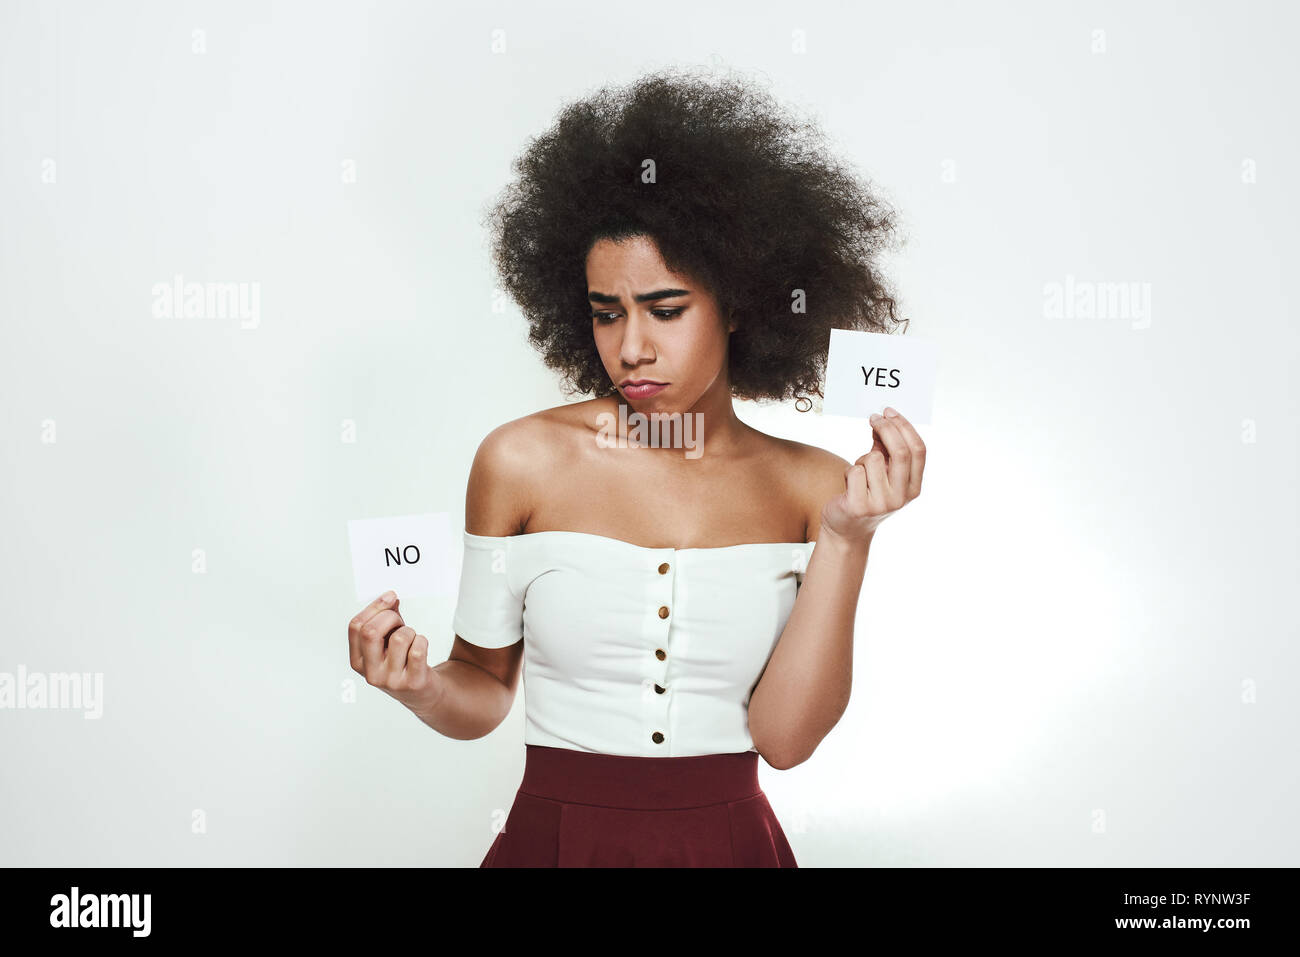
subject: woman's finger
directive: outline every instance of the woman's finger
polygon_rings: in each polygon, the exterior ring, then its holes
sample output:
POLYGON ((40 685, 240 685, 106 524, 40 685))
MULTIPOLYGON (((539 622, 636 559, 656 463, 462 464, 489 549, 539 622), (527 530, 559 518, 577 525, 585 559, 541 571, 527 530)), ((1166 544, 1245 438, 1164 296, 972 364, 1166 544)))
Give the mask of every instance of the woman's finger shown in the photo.
POLYGON ((361 651, 360 640, 361 628, 380 611, 388 607, 390 603, 381 595, 366 606, 349 622, 348 631, 350 662, 355 671, 361 672, 364 664, 361 651))
POLYGON ((360 639, 359 644, 362 656, 365 676, 370 683, 382 683, 385 671, 385 640, 389 633, 404 624, 399 614, 391 609, 383 609, 369 619, 360 629, 360 639))
POLYGON ((879 435, 888 453, 887 473, 889 486, 886 492, 886 499, 890 509, 896 509, 905 503, 903 497, 908 486, 911 469, 911 451, 908 443, 892 418, 876 414, 872 416, 871 421, 873 428, 879 435))
POLYGON ((407 654, 416 634, 414 628, 404 624, 389 635, 387 651, 385 657, 388 674, 394 676, 402 674, 406 667, 407 661, 407 654))
POLYGON ((420 634, 416 634, 408 651, 406 664, 407 676, 410 681, 420 680, 423 676, 423 670, 427 669, 428 647, 428 638, 420 634))
POLYGON ((870 504, 869 491, 867 486, 866 471, 860 458, 859 462, 845 469, 846 495, 848 508, 851 513, 857 515, 866 514, 870 504))
POLYGON ((873 441, 871 448, 856 460, 855 464, 865 465, 867 456, 870 452, 879 450, 884 454, 885 448, 878 434, 873 427, 872 431, 873 441))
POLYGON ((877 515, 885 515, 889 510, 887 499, 889 484, 886 472, 885 455, 878 450, 873 449, 866 457, 865 466, 869 507, 866 514, 877 515))
POLYGON ((912 465, 907 486, 907 493, 909 500, 920 494, 925 463, 926 446, 914 427, 907 419, 888 406, 885 411, 886 415, 897 427, 906 441, 911 454, 912 465))

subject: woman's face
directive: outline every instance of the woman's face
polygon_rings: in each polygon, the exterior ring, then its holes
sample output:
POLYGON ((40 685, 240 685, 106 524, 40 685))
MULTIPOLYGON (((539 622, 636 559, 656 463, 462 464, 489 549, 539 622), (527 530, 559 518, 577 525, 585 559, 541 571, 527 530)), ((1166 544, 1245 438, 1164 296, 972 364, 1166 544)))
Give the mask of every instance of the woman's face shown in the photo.
POLYGON ((635 237, 617 243, 606 239, 596 241, 587 255, 586 270, 593 335, 603 365, 625 401, 637 411, 684 412, 696 406, 710 388, 729 391, 726 363, 730 332, 736 328, 721 315, 716 301, 707 289, 668 270, 651 238, 635 237), (666 384, 662 389, 638 389, 626 383, 643 379, 666 384))

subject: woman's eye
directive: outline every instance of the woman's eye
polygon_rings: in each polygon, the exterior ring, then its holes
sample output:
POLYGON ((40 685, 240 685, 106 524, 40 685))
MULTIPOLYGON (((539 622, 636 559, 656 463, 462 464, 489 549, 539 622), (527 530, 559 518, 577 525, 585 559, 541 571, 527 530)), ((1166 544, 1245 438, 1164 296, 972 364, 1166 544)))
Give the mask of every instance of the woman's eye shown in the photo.
MULTIPOLYGON (((674 308, 669 308, 652 310, 652 315, 664 320, 671 319, 683 312, 685 307, 678 307, 674 308)), ((610 313, 593 312, 591 315, 600 325, 606 325, 616 320, 616 316, 610 313)))

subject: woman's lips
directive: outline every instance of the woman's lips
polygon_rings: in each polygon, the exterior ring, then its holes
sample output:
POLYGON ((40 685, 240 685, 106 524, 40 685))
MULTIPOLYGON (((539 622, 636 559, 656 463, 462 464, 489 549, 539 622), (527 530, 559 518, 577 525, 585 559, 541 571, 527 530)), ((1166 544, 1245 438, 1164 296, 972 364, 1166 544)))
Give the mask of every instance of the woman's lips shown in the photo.
POLYGON ((650 383, 645 384, 630 384, 622 386, 624 393, 628 398, 643 399, 654 395, 666 388, 668 384, 650 383))

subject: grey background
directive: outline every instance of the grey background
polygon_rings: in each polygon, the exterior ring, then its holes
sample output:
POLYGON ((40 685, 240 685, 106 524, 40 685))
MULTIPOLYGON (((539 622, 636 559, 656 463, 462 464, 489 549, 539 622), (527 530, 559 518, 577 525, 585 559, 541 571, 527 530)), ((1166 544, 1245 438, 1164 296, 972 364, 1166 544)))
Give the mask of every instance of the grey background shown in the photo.
MULTIPOLYGON (((565 400, 493 284, 479 212, 508 179, 510 161, 568 99, 673 62, 739 69, 821 123, 837 146, 900 209, 907 244, 889 263, 912 334, 938 343, 941 358, 924 493, 877 534, 858 612, 853 703, 808 763, 760 778, 802 865, 1296 865, 1297 710, 1296 305, 1283 273, 1297 260, 1294 10, 1283 3, 754 4, 94 3, 6 2, 0 9, 0 267, 5 619, 0 670, 103 674, 103 718, 68 709, 0 710, 0 862, 15 865, 478 865, 523 770, 523 694, 504 726, 477 742, 443 739, 349 669, 344 628, 355 610, 346 520, 443 510, 462 528, 465 482, 476 445, 496 425, 565 400), (190 280, 260 283, 260 320, 155 318, 150 289, 180 273, 190 280), (1071 277, 1078 283, 1139 283, 1151 296, 1148 314, 1050 318, 1046 289, 1071 277)), ((763 428, 856 458, 870 443, 866 423, 748 405, 741 414, 763 428)), ((452 601, 403 602, 437 661, 450 649, 452 601)))

